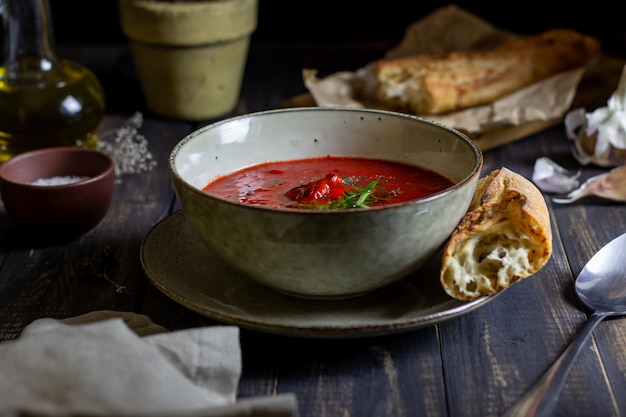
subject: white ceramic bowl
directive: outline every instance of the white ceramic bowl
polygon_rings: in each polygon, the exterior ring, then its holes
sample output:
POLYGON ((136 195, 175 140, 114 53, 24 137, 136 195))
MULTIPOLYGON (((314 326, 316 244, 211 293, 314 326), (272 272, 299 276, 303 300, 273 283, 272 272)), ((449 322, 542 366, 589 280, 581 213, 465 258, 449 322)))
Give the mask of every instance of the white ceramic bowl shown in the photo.
POLYGON ((182 139, 171 151, 169 169, 182 210, 192 227, 211 250, 243 275, 284 293, 307 298, 336 299, 357 296, 398 281, 420 267, 440 249, 467 210, 476 187, 482 165, 482 154, 475 144, 460 132, 424 119, 394 112, 360 109, 315 107, 274 110, 235 117, 203 127, 182 139), (436 171, 453 181, 453 187, 426 198, 382 207, 327 211, 278 209, 233 202, 204 193, 201 188, 216 178, 248 166, 271 161, 300 159, 327 155, 378 158, 413 164, 436 171))

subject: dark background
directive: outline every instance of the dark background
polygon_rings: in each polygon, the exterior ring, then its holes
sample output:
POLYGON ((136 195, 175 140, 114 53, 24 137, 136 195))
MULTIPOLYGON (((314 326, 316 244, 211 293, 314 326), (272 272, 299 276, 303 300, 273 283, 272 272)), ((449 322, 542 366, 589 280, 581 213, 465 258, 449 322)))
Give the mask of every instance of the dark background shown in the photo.
MULTIPOLYGON (((293 0, 259 0, 259 16, 258 27, 252 38, 252 42, 313 41, 333 42, 378 41, 394 43, 401 39, 407 26, 438 8, 451 3, 442 1, 388 0, 374 2, 338 0, 298 1, 293 0)), ((474 1, 460 1, 453 3, 483 18, 497 27, 522 34, 531 34, 555 27, 568 27, 597 37, 603 42, 606 52, 620 56, 626 55, 626 0, 613 1, 597 0, 585 2, 565 1, 543 1, 533 0, 513 2, 474 1)), ((55 34, 58 46, 85 44, 118 44, 127 42, 119 26, 117 0, 50 0, 55 34)))

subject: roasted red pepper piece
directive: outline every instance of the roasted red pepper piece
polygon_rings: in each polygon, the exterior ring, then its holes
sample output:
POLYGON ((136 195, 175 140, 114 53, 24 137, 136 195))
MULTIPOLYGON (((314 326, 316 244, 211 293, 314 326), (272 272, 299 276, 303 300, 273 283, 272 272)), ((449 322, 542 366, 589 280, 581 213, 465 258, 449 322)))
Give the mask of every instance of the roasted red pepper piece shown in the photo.
POLYGON ((346 188, 342 184, 342 177, 334 172, 329 172, 324 178, 299 186, 293 188, 285 193, 285 196, 294 201, 301 203, 306 203, 322 199, 329 196, 332 198, 340 197, 344 193, 346 188))

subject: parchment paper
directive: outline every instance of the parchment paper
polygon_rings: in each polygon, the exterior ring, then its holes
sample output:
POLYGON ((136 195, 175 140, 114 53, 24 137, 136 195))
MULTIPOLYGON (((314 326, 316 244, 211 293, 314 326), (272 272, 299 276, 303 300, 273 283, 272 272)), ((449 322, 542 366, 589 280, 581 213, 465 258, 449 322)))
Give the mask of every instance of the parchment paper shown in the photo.
MULTIPOLYGON (((483 151, 515 140, 562 122, 564 116, 574 100, 579 84, 585 73, 584 67, 558 74, 507 96, 492 103, 442 115, 423 117, 440 122, 464 132, 474 140, 483 151)), ((385 58, 395 58, 419 53, 452 50, 478 50, 492 47, 515 36, 511 33, 498 29, 482 19, 454 5, 449 5, 434 12, 409 26, 402 41, 385 54, 385 58)), ((328 107, 386 108, 375 97, 375 61, 353 72, 340 72, 318 79, 316 69, 302 69, 303 80, 314 105, 328 107)), ((307 105, 307 96, 302 96, 290 101, 286 105, 307 105)))

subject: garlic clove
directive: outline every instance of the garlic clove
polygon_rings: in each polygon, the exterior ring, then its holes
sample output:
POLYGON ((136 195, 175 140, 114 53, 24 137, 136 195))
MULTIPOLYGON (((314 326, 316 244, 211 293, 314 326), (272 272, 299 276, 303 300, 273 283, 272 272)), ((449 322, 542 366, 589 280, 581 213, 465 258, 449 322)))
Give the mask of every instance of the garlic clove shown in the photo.
POLYGON ((618 202, 626 202, 626 164, 613 169, 606 173, 592 177, 586 181, 578 188, 572 191, 564 198, 553 198, 553 202, 561 204, 571 203, 587 196, 595 196, 618 202))
POLYGON ((550 159, 546 157, 541 157, 536 160, 532 176, 532 180, 542 191, 558 193, 565 193, 570 191, 579 186, 578 178, 580 175, 580 171, 573 174, 550 159))

